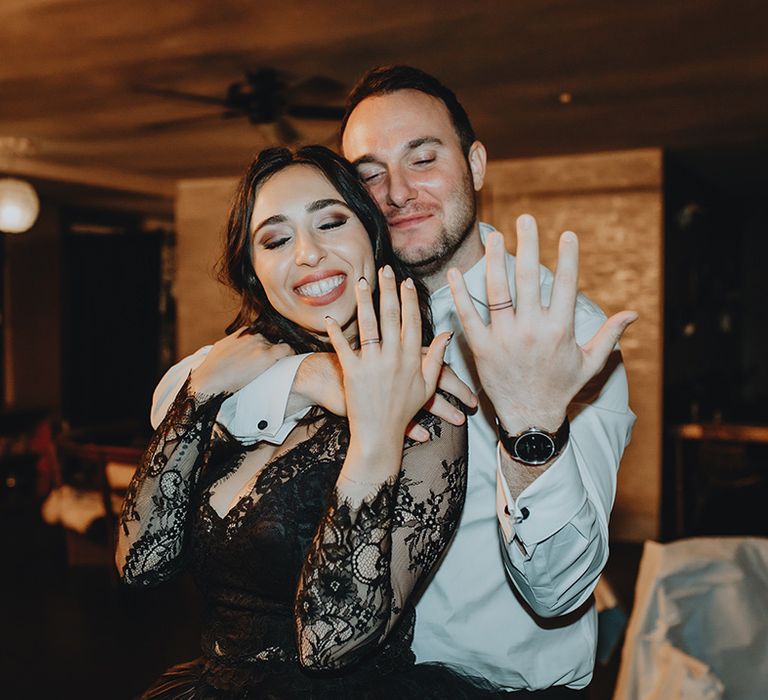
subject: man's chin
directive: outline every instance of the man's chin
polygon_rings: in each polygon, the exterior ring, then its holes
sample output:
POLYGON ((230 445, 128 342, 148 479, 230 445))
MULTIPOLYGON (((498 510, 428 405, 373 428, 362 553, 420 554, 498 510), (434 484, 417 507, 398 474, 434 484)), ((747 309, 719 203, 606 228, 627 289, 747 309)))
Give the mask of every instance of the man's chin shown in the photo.
POLYGON ((394 251, 399 260, 411 268, 416 275, 421 276, 432 274, 443 266, 444 262, 444 251, 424 250, 414 250, 410 248, 406 250, 399 249, 394 251))

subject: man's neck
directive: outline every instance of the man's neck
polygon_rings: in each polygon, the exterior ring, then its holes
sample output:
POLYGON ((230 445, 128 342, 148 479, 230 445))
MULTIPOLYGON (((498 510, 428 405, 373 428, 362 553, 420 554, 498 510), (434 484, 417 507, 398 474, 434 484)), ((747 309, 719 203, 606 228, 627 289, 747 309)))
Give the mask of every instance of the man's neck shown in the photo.
POLYGON ((441 288, 447 284, 447 274, 448 270, 455 267, 463 274, 473 267, 485 254, 484 246, 480 234, 479 223, 475 222, 472 230, 452 256, 441 268, 430 274, 422 276, 421 280, 425 285, 430 294, 441 288))

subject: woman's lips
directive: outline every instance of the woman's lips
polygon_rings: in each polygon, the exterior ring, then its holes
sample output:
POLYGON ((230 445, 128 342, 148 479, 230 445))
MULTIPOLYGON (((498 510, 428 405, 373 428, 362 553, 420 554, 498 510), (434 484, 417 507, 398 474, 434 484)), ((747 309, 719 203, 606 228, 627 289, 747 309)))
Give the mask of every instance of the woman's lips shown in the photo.
POLYGON ((301 279, 301 284, 295 286, 294 291, 303 303, 314 306, 323 306, 333 302, 343 294, 346 288, 347 276, 342 273, 333 273, 321 276, 313 276, 301 279))

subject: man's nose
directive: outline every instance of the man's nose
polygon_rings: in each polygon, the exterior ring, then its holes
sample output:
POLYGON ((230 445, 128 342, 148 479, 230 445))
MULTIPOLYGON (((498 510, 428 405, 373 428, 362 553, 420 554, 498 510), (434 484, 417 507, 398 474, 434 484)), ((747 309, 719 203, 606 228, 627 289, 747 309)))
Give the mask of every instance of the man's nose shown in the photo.
POLYGON ((402 208, 417 197, 417 191, 407 174, 394 170, 389 175, 387 198, 387 203, 398 208, 402 208))
POLYGON ((315 266, 325 257, 325 253, 322 247, 310 232, 302 231, 297 233, 295 247, 295 261, 297 265, 304 265, 315 266))

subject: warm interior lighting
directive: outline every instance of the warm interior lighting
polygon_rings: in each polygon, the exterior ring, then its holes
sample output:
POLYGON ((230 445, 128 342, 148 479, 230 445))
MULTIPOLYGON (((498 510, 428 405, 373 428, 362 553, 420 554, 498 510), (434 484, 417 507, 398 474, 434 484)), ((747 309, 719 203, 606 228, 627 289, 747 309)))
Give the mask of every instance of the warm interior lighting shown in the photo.
POLYGON ((34 189, 29 183, 13 178, 0 179, 0 231, 7 233, 21 233, 30 229, 35 222, 39 213, 39 199, 34 189))

